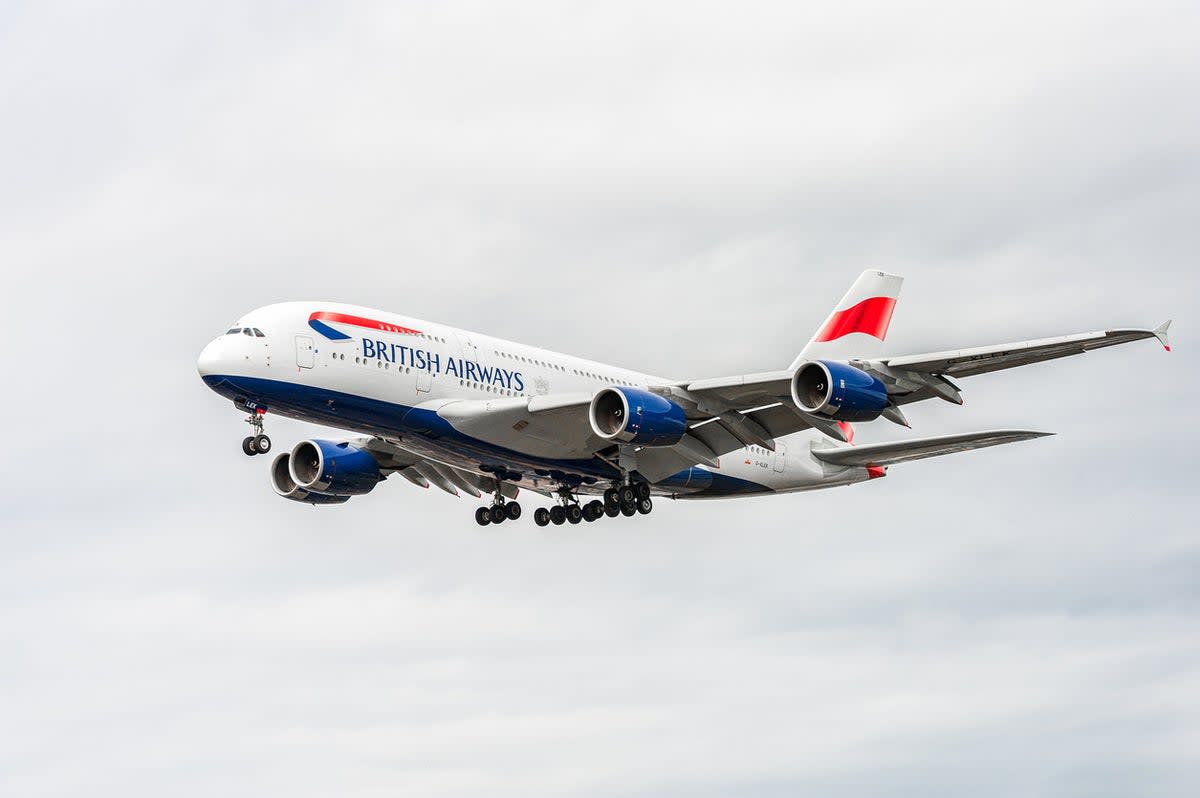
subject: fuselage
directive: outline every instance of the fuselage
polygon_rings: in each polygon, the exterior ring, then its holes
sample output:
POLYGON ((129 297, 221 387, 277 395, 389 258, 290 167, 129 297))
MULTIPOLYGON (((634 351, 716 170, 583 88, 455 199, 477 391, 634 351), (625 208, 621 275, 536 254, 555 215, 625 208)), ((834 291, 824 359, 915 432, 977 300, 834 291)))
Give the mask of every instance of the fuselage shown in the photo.
MULTIPOLYGON (((325 302, 291 302, 267 306, 246 314, 202 350, 197 367, 207 385, 246 412, 257 410, 381 438, 430 460, 483 475, 504 473, 505 479, 526 488, 546 492, 565 484, 583 493, 603 491, 619 476, 618 468, 602 457, 548 458, 546 448, 533 439, 512 448, 497 446, 461 432, 437 412, 449 403, 462 400, 509 402, 541 396, 598 391, 615 385, 645 389, 672 383, 669 379, 398 314, 358 306, 325 302)), ((836 468, 811 456, 811 448, 821 435, 811 430, 776 439, 774 452, 754 445, 722 455, 715 466, 695 466, 654 484, 655 494, 679 498, 706 498, 804 490, 850 484, 871 478, 865 467, 836 468)))

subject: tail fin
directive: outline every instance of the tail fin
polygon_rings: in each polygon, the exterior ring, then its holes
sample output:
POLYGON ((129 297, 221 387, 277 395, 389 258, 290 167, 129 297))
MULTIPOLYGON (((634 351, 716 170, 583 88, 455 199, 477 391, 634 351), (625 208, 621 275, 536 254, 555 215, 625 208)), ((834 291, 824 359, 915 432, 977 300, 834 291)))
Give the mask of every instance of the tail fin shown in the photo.
POLYGON ((901 277, 874 270, 869 270, 862 273, 793 363, 792 368, 799 366, 803 361, 823 358, 834 359, 846 359, 854 357, 873 357, 879 354, 891 320, 903 280, 901 277))

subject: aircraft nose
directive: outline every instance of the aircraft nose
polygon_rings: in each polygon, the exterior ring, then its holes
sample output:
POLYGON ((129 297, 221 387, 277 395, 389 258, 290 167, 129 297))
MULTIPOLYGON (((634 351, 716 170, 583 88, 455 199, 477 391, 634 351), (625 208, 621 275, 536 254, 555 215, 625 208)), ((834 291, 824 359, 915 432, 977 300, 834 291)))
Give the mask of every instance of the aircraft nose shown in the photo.
POLYGON ((219 339, 215 339, 203 348, 198 358, 197 367, 199 374, 202 378, 219 373, 222 360, 221 351, 223 347, 223 342, 219 339))

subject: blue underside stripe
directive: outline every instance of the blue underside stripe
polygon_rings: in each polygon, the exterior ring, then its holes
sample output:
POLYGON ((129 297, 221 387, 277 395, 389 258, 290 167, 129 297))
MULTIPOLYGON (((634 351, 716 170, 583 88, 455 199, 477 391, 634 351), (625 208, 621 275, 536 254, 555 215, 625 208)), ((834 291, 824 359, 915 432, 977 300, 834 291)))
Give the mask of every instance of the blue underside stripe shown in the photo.
MULTIPOLYGON (((599 458, 572 460, 551 460, 535 458, 464 435, 433 411, 346 393, 281 381, 239 376, 207 375, 202 379, 214 391, 231 399, 241 398, 270 407, 272 413, 362 433, 393 437, 421 438, 428 446, 456 454, 467 461, 496 470, 515 471, 579 485, 611 480, 619 476, 617 470, 599 458)), ((764 485, 700 468, 690 468, 659 482, 660 486, 688 491, 690 495, 729 495, 771 492, 764 485)))

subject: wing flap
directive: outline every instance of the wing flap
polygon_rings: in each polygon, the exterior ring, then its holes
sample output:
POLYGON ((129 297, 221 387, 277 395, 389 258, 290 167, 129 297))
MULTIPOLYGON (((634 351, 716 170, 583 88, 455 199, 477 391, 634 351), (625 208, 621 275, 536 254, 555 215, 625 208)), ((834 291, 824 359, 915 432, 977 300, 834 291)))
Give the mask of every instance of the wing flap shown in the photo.
POLYGON ((890 465, 1048 436, 1054 433, 1027 430, 991 430, 885 443, 831 448, 816 448, 812 450, 813 457, 834 465, 868 467, 890 465))

